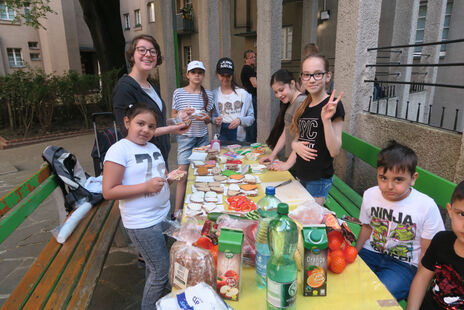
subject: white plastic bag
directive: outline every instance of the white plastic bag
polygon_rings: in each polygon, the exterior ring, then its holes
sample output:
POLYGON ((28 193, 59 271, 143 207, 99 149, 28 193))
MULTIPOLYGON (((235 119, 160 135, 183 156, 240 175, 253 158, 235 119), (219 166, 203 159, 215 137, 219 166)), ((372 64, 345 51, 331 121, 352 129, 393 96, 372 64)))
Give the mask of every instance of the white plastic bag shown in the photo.
POLYGON ((187 288, 185 290, 177 291, 173 294, 171 293, 158 300, 156 306, 158 310, 181 310, 185 309, 204 310, 232 310, 233 308, 226 304, 212 287, 203 282, 187 288))
POLYGON ((314 201, 309 201, 301 204, 295 209, 290 212, 288 216, 295 220, 296 220, 303 225, 309 225, 320 224, 323 222, 325 214, 331 213, 331 211, 321 206, 314 201))

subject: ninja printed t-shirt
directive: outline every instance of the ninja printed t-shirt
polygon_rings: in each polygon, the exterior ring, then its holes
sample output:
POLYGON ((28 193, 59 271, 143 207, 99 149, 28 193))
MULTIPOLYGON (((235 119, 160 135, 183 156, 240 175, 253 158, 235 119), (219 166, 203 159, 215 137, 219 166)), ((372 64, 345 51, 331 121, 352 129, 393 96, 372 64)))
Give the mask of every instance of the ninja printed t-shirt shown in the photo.
POLYGON ((384 199, 378 186, 375 186, 365 191, 361 208, 360 219, 363 224, 371 225, 372 231, 370 238, 365 242, 363 247, 368 250, 389 255, 394 258, 417 267, 420 255, 420 239, 422 238, 431 240, 437 232, 444 230, 443 222, 438 207, 432 198, 412 188, 410 194, 402 200, 394 202, 384 199))

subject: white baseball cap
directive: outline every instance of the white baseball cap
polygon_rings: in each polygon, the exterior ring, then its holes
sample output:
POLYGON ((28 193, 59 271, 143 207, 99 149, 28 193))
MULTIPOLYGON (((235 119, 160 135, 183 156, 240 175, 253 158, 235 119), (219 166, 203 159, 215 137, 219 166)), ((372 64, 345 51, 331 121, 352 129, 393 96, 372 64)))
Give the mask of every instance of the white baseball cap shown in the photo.
POLYGON ((203 70, 206 71, 206 70, 202 62, 197 60, 194 60, 189 63, 187 67, 187 72, 188 72, 194 69, 198 68, 203 70))

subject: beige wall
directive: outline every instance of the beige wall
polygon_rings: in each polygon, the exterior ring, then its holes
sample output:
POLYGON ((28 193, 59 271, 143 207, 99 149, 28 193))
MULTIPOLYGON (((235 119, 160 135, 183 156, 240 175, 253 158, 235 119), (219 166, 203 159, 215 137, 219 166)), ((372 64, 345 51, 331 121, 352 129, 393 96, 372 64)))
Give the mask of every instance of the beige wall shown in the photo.
MULTIPOLYGON (((418 165, 423 168, 451 181, 458 182, 462 180, 464 176, 463 171, 464 165, 464 161, 461 155, 462 143, 462 135, 457 133, 396 119, 365 113, 360 113, 354 136, 378 147, 382 148, 387 145, 389 140, 395 140, 412 148, 416 153, 418 157, 418 165)), ((358 193, 362 193, 366 189, 376 184, 376 170, 358 159, 354 163, 353 175, 348 181, 358 193)), ((343 171, 345 163, 336 162, 336 170, 343 171)))

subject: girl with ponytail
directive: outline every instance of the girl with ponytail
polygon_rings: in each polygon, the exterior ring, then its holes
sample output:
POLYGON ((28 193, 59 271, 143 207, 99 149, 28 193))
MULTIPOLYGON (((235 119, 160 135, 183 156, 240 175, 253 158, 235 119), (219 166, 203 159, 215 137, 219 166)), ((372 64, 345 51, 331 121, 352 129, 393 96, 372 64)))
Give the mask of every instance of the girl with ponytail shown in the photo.
POLYGON ((333 158, 339 154, 342 142, 341 138, 345 113, 341 100, 343 92, 335 99, 335 89, 329 97, 326 89, 330 82, 333 73, 329 71, 329 62, 323 55, 310 55, 303 59, 301 77, 302 85, 309 93, 305 100, 296 111, 290 128, 295 137, 292 143, 293 152, 285 165, 280 165, 279 170, 289 168, 293 166, 296 176, 318 203, 323 204, 332 185, 332 180, 334 172, 333 163, 333 158))
MULTIPOLYGON (((177 135, 178 149, 177 157, 179 169, 186 171, 188 170, 189 160, 193 148, 206 145, 209 143, 208 125, 211 121, 211 114, 214 104, 214 100, 212 92, 204 89, 201 84, 205 75, 205 67, 201 61, 194 60, 189 63, 187 67, 187 77, 189 84, 185 87, 176 89, 173 94, 172 109, 172 117, 175 119, 180 111, 193 115, 192 123, 189 130, 181 135, 177 135)), ((185 193, 186 179, 177 183, 176 190, 176 198, 174 214, 182 207, 185 193)))

